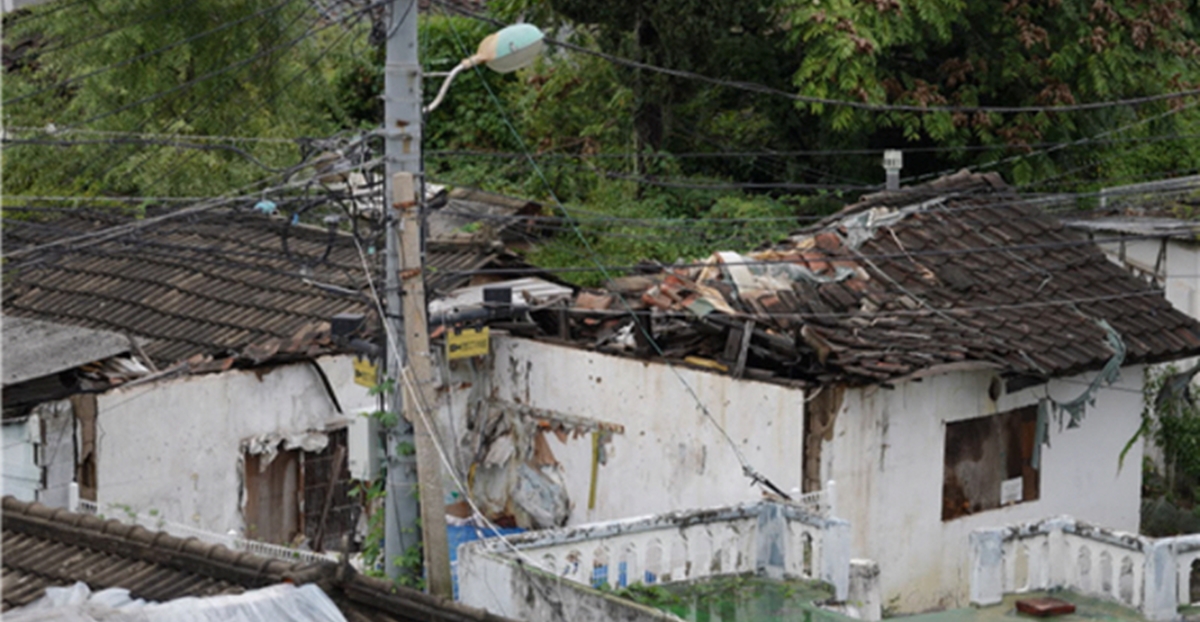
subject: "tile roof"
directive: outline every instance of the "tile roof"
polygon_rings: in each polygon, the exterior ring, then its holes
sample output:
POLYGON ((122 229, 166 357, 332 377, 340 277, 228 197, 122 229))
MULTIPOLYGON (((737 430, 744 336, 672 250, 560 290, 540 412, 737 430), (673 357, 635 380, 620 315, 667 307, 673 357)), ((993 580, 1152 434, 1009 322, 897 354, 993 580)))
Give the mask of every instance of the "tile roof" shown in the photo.
MULTIPOLYGON (((251 345, 285 356, 279 346, 290 341, 296 355, 311 354, 311 347, 328 348, 326 321, 338 313, 370 314, 362 263, 352 237, 305 226, 288 226, 285 220, 239 211, 214 211, 182 217, 99 244, 25 256, 5 262, 3 304, 5 314, 113 331, 143 338, 147 355, 164 366, 197 355, 223 356, 239 354, 251 345), (298 336, 318 342, 300 343, 298 336)), ((109 213, 87 212, 47 221, 5 219, 3 237, 6 251, 48 242, 69 235, 99 230, 129 220, 109 213)), ((430 249, 427 260, 431 268, 428 285, 431 291, 449 290, 470 280, 462 274, 496 260, 499 251, 465 247, 446 250, 430 249)))
POLYGON ((1172 307, 1160 293, 1113 264, 1085 236, 1019 199, 998 176, 963 172, 923 186, 870 196, 775 246, 748 254, 718 253, 698 267, 666 267, 660 274, 620 278, 614 287, 627 303, 577 299, 576 318, 592 313, 591 323, 575 321, 575 334, 615 349, 649 350, 619 336, 620 311, 625 305, 653 311, 655 338, 669 357, 697 356, 718 361, 717 368, 733 368, 742 350, 747 373, 765 379, 860 383, 884 382, 906 376, 973 367, 995 368, 1008 374, 1043 378, 1099 369, 1115 354, 1101 320, 1111 326, 1127 348, 1125 364, 1156 362, 1200 354, 1200 324, 1172 307), (742 345, 739 329, 753 319, 752 337, 742 345))
POLYGON ((446 621, 505 622, 499 616, 355 573, 351 568, 334 563, 310 564, 269 559, 192 539, 185 540, 139 527, 3 497, 3 553, 0 586, 4 611, 31 603, 41 597, 47 587, 70 585, 83 580, 93 591, 117 586, 130 590, 131 597, 158 602, 184 597, 235 593, 287 581, 299 584, 316 583, 326 592, 350 622, 387 622, 446 621))

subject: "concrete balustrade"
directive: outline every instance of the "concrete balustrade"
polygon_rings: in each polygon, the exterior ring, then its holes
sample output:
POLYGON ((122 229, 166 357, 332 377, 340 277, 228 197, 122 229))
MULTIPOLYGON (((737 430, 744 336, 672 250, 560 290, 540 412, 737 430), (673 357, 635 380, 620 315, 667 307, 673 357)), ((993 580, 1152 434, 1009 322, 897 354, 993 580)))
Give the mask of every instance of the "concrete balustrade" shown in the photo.
POLYGON ((539 600, 578 603, 580 615, 589 610, 614 615, 612 595, 593 589, 603 586, 618 588, 640 583, 650 585, 702 580, 718 576, 752 574, 779 579, 813 579, 832 584, 837 600, 846 600, 850 585, 850 536, 848 522, 812 513, 813 503, 800 505, 766 501, 714 509, 682 512, 585 525, 579 527, 532 532, 464 544, 458 551, 460 591, 463 602, 518 617, 537 613, 539 600), (553 598, 544 595, 542 584, 555 578, 571 583, 570 591, 558 590, 553 598))
POLYGON ((1193 573, 1200 573, 1200 535, 1158 539, 1096 527, 1066 516, 1037 522, 1001 528, 977 530, 971 534, 971 602, 980 605, 997 604, 1004 594, 1063 588, 1082 594, 1114 600, 1138 610, 1150 620, 1165 621, 1178 619, 1178 605, 1188 605, 1200 600, 1200 594, 1193 594, 1190 589, 1193 573))

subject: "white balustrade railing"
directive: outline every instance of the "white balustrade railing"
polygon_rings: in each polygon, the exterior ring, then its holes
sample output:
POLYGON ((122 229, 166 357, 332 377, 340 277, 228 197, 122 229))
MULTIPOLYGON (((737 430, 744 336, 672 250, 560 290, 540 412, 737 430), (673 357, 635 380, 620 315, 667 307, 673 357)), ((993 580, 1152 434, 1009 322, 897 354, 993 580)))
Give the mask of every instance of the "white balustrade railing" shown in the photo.
POLYGON ((1139 610, 1150 620, 1174 620, 1178 605, 1200 604, 1200 589, 1194 591, 1191 585, 1200 585, 1200 535, 1158 539, 1100 528, 1064 517, 1006 528, 976 530, 971 536, 971 601, 984 605, 999 602, 1003 594, 1062 588, 1082 594, 1113 600, 1139 610))
POLYGON ((802 494, 795 498, 792 504, 800 507, 811 514, 822 517, 829 517, 832 513, 832 492, 834 484, 831 480, 827 485, 827 490, 816 491, 802 494))
POLYGON ((180 538, 193 538, 206 543, 221 545, 236 551, 243 551, 262 556, 290 561, 300 561, 308 563, 319 563, 339 560, 336 555, 296 549, 269 543, 247 539, 233 534, 224 534, 204 530, 185 524, 166 520, 154 513, 141 513, 128 506, 117 504, 107 504, 103 507, 95 502, 78 498, 77 494, 73 488, 70 500, 70 511, 98 516, 107 519, 115 519, 127 524, 138 525, 153 531, 161 531, 180 538))
POLYGON ((531 532, 469 543, 460 548, 460 556, 490 555, 501 563, 522 563, 582 585, 624 587, 637 583, 650 584, 699 580, 716 576, 762 572, 779 577, 827 580, 844 596, 849 570, 849 524, 822 516, 810 510, 815 505, 761 502, 717 509, 675 513, 594 524, 571 528, 531 532))

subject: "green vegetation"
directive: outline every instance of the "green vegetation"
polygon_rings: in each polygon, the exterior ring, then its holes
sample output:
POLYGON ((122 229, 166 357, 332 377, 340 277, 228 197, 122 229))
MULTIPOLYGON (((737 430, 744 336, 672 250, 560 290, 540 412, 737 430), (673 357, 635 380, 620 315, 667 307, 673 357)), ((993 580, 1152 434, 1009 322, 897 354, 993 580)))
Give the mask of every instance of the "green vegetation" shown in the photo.
MULTIPOLYGON (((305 3, 273 0, 201 1, 177 5, 147 0, 108 0, 80 3, 56 12, 56 2, 4 17, 6 49, 22 48, 6 66, 3 87, 5 126, 74 128, 96 131, 279 138, 328 135, 337 130, 343 114, 324 77, 338 66, 337 52, 347 52, 350 39, 338 26, 321 23, 305 3)), ((30 135, 31 139, 91 142, 74 146, 32 144, 7 146, 4 154, 5 194, 205 196, 253 182, 271 169, 284 168, 299 161, 295 143, 248 142, 235 145, 244 155, 227 148, 179 149, 124 137, 69 132, 58 135, 30 135)))
POLYGON ((1195 402, 1187 385, 1191 378, 1173 366, 1146 370, 1142 426, 1129 444, 1148 439, 1161 455, 1161 466, 1147 455, 1143 464, 1143 490, 1142 529, 1147 535, 1164 536, 1186 533, 1200 533, 1200 406, 1195 402))
POLYGON ((722 620, 744 619, 765 622, 806 622, 844 619, 840 615, 819 609, 815 603, 827 600, 833 595, 829 587, 818 583, 791 581, 775 581, 747 575, 719 577, 704 581, 662 585, 646 585, 639 583, 613 591, 614 595, 669 612, 682 618, 703 620, 715 616, 722 620))
MULTIPOLYGON (((808 217, 826 213, 881 181, 880 149, 906 148, 904 176, 922 176, 980 164, 1033 191, 1079 191, 1195 171, 1200 155, 1197 97, 1071 111, 1051 110, 1056 106, 1153 96, 1200 85, 1197 3, 1174 0, 1009 0, 1001 5, 955 0, 617 0, 600 4, 578 0, 492 0, 489 17, 508 23, 522 18, 579 47, 644 65, 553 47, 531 68, 504 76, 481 69, 465 72, 425 125, 426 166, 433 180, 543 200, 550 215, 562 215, 560 201, 573 218, 555 239, 533 245, 530 259, 547 266, 630 265, 645 259, 668 262, 721 249, 747 250, 793 230, 808 217), (1030 106, 1038 109, 1020 113, 874 111, 793 99, 787 95, 885 105, 1030 106), (689 72, 727 83, 656 72, 652 67, 689 72)), ((200 0, 179 8, 150 0, 60 1, 5 15, 4 123, 8 126, 164 135, 166 144, 113 134, 11 132, 3 156, 6 195, 133 196, 212 196, 291 169, 315 151, 308 139, 374 128, 380 123, 383 64, 380 15, 370 11, 323 18, 307 3, 288 0, 200 0), (282 141, 172 139, 171 135, 276 138, 282 141)), ((435 6, 420 17, 421 54, 427 72, 448 71, 495 25, 435 6)), ((603 280, 599 272, 576 272, 570 278, 590 285, 603 280)), ((430 77, 424 87, 430 99, 440 82, 430 77)))

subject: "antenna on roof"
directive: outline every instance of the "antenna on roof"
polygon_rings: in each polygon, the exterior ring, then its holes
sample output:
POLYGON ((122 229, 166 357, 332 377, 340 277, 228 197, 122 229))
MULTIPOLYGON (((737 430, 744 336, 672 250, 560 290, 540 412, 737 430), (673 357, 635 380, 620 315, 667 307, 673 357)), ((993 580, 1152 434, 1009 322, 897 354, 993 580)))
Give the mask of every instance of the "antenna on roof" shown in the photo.
POLYGON ((900 190, 900 178, 899 173, 903 166, 902 150, 885 150, 883 156, 883 166, 886 172, 886 190, 900 190))

